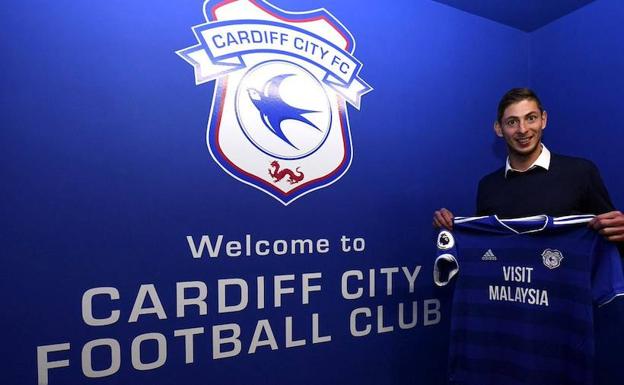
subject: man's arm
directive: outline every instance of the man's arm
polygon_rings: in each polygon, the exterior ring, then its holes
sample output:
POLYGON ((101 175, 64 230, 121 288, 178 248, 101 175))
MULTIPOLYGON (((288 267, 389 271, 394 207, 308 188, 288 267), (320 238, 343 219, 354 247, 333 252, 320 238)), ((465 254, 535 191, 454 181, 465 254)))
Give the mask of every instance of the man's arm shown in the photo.
POLYGON ((584 199, 587 206, 587 212, 599 214, 587 224, 604 236, 608 241, 621 243, 618 245, 620 250, 624 250, 624 214, 614 208, 606 187, 600 175, 598 168, 592 163, 590 168, 589 177, 584 199))
POLYGON ((476 216, 480 216, 485 215, 484 212, 485 211, 484 207, 485 205, 483 195, 483 189, 482 185, 483 183, 483 179, 481 179, 478 184, 477 188, 476 201, 476 216))
POLYGON ((615 207, 612 202, 607 189, 605 185, 598 169, 592 162, 588 162, 588 168, 586 175, 585 190, 583 196, 583 204, 585 212, 598 215, 610 212, 615 210, 615 207))

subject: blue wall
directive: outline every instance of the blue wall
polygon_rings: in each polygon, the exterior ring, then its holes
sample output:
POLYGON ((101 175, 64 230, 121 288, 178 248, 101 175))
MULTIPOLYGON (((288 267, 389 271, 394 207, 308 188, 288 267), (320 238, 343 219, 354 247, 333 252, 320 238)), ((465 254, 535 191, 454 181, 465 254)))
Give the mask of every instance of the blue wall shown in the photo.
MULTIPOLYGON (((87 2, 69 1, 6 4, 2 44, 6 53, 0 74, 2 109, 2 189, 2 268, 0 290, 6 314, 0 321, 4 344, 5 384, 33 384, 37 382, 37 346, 71 342, 71 350, 52 354, 50 360, 70 359, 70 367, 50 370, 49 384, 208 383, 248 384, 325 383, 389 384, 404 383, 443 384, 446 365, 449 291, 432 288, 431 264, 433 255, 431 213, 442 205, 459 214, 473 214, 477 179, 504 162, 504 149, 491 132, 498 97, 510 87, 530 82, 540 91, 551 115, 548 131, 575 130, 573 135, 548 135, 547 140, 556 151, 588 156, 600 165, 617 204, 624 199, 624 188, 617 176, 615 153, 595 150, 609 140, 616 117, 592 105, 587 112, 575 107, 576 119, 562 100, 574 93, 555 86, 584 87, 550 75, 559 64, 569 74, 591 68, 604 77, 596 84, 614 93, 600 61, 582 60, 584 41, 565 47, 563 34, 577 13, 530 35, 431 1, 366 2, 358 1, 275 1, 274 5, 296 12, 325 7, 351 31, 357 41, 355 55, 364 65, 360 75, 375 89, 363 97, 360 111, 348 107, 354 155, 350 170, 332 186, 307 195, 287 206, 227 175, 211 158, 204 139, 214 84, 195 86, 191 67, 174 53, 195 43, 191 27, 204 22, 201 2, 160 1, 87 2), (283 306, 216 314, 216 281, 223 278, 241 278, 250 282, 250 298, 255 298, 255 277, 294 274, 322 272, 322 292, 313 293, 310 305, 302 305, 299 292, 285 297, 283 306), (328 238, 333 246, 329 253, 291 256, 192 258, 185 236, 221 235, 228 241, 250 234, 257 239, 328 238), (415 328, 378 334, 373 330, 369 336, 354 337, 349 334, 349 313, 355 308, 384 306, 387 324, 397 324, 396 305, 418 301, 419 318, 426 299, 440 299, 442 322, 426 327, 421 317, 415 328), (349 301, 340 297, 340 281, 343 271, 422 266, 413 294, 404 279, 394 281, 394 295, 387 296, 378 270, 375 296, 349 301), (120 372, 97 380, 85 378, 81 370, 81 350, 87 341, 111 337, 121 344, 120 372), (168 354, 165 365, 149 372, 132 369, 129 346, 136 336, 150 331, 167 336, 168 354), (175 287, 181 281, 205 281, 208 287, 208 315, 176 318, 175 287), (97 315, 103 317, 113 309, 121 310, 121 321, 109 326, 87 326, 81 317, 81 299, 86 290, 96 287, 116 287, 121 299, 95 301, 97 315), (237 322, 242 330, 243 352, 233 358, 211 359, 211 326, 237 322), (143 316, 135 324, 127 321, 140 285, 153 283, 169 318, 160 321, 154 314, 143 316), (260 347, 255 354, 247 354, 248 343, 260 318, 270 321, 280 348, 260 347), (173 336, 173 330, 204 326, 207 332, 196 339, 195 364, 185 364, 183 339, 173 336), (285 316, 293 316, 296 332, 309 338, 305 347, 283 348, 285 316), (366 251, 345 254, 338 249, 340 235, 366 239, 366 251), (310 344, 312 312, 321 316, 321 334, 332 334, 331 342, 310 344), (571 49, 578 64, 561 62, 571 49), (553 59, 535 61, 543 49, 553 59), (576 123, 581 117, 589 129, 582 130, 576 123), (577 143, 593 143, 580 149, 577 143)), ((610 69, 621 68, 622 54, 608 47, 609 25, 598 21, 617 2, 600 1, 580 11, 595 16, 580 19, 587 29, 605 28, 592 34, 604 45, 597 53, 610 52, 610 69)), ((105 348, 94 353, 100 369, 108 365, 105 348)), ((153 346, 145 346, 145 361, 156 358, 153 346)), ((592 88, 590 100, 598 100, 599 90, 592 88)), ((574 105, 584 105, 584 98, 576 97, 574 105)), ((607 105, 615 112, 616 98, 607 105)))
MULTIPOLYGON (((621 210, 624 206, 624 179, 622 173, 621 143, 624 136, 624 126, 619 119, 622 109, 621 91, 624 87, 624 79, 621 75, 624 64, 624 54, 621 37, 624 33, 621 21, 624 17, 624 3, 616 0, 599 0, 538 30, 531 34, 529 70, 531 86, 537 90, 549 114, 549 121, 544 141, 556 152, 584 157, 593 160, 599 167, 615 206, 621 210)), ((624 320, 624 305, 620 300, 596 311, 597 344, 596 379, 599 384, 624 384, 624 376, 618 356, 624 341, 621 325, 624 320)))
POLYGON ((530 83, 538 91, 549 112, 549 121, 545 141, 562 153, 574 154, 591 159, 599 166, 616 206, 624 207, 624 180, 621 176, 621 155, 617 145, 624 134, 624 127, 617 118, 621 113, 621 99, 620 90, 624 88, 624 79, 620 74, 624 65, 624 53, 621 40, 623 30, 620 21, 624 15, 624 3, 613 0, 599 0, 530 34, 531 46, 529 63, 530 83))
MULTIPOLYGON (((431 212, 443 203, 462 213, 472 213, 475 181, 500 158, 487 141, 497 96, 510 85, 527 81, 528 37, 522 33, 433 2, 363 3, 359 1, 277 1, 276 6, 301 11, 325 6, 352 32, 357 42, 355 55, 364 65, 361 75, 375 90, 364 97, 360 112, 349 107, 354 156, 350 170, 333 186, 310 194, 287 207, 226 175, 209 156, 204 137, 214 85, 194 86, 192 68, 173 52, 195 43, 190 27, 204 22, 201 2, 69 1, 32 4, 16 2, 3 11, 9 16, 3 43, 7 55, 1 72, 3 129, 2 248, 3 269, 0 290, 8 316, 2 317, 5 383, 34 384, 37 380, 36 347, 70 342, 71 349, 49 354, 52 361, 69 359, 69 367, 49 370, 49 384, 206 383, 248 384, 325 383, 444 383, 448 322, 448 290, 434 290, 431 279, 432 243, 431 212), (284 307, 216 314, 216 280, 239 277, 250 282, 251 298, 256 297, 252 284, 259 275, 295 274, 322 272, 323 290, 305 307, 297 295, 286 297, 284 307), (205 235, 239 239, 250 233, 256 239, 328 238, 333 247, 330 253, 298 256, 192 258, 185 237, 205 235), (423 265, 413 294, 405 281, 395 280, 393 296, 387 296, 379 271, 375 297, 349 301, 340 297, 340 277, 344 271, 423 265), (398 303, 418 302, 418 325, 414 328, 354 338, 349 332, 349 313, 355 308, 384 306, 387 324, 396 324, 398 303), (87 342, 100 338, 114 338, 121 345, 121 367, 117 373, 100 379, 87 379, 81 371, 81 351, 87 342), (168 357, 163 367, 149 371, 133 370, 129 348, 134 337, 150 331, 166 335, 168 357), (208 316, 175 317, 175 283, 184 281, 204 281, 208 287, 208 316), (211 325, 237 322, 242 330, 243 352, 233 358, 211 359, 211 325), (93 287, 115 287, 121 295, 117 301, 100 296, 94 303, 96 316, 103 317, 118 308, 122 318, 112 326, 86 326, 81 313, 81 296, 93 287), (129 315, 141 284, 154 284, 168 317, 161 321, 153 313, 129 324, 129 315), (280 349, 261 348, 253 355, 245 353, 259 319, 270 320, 280 349), (195 364, 185 364, 183 339, 173 336, 173 330, 203 326, 207 331, 195 341, 195 364), (285 316, 293 316, 295 332, 308 337, 306 347, 283 348, 285 316), (442 322, 431 326, 423 326, 423 300, 441 299, 442 322), (342 253, 337 248, 340 235, 365 238, 366 250, 361 253, 342 253), (311 313, 321 316, 321 334, 331 334, 332 342, 311 345, 311 313)), ((95 369, 105 369, 110 363, 106 347, 93 350, 95 369)), ((146 344, 144 361, 155 360, 154 345, 146 344)))

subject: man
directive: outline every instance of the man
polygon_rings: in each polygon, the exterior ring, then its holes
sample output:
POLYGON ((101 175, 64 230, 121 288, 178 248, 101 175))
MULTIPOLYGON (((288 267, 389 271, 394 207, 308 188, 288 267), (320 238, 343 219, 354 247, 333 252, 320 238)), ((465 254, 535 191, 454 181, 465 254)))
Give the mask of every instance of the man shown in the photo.
MULTIPOLYGON (((507 92, 499 102, 497 119, 493 127, 496 135, 504 139, 507 147, 508 156, 505 167, 483 177, 479 183, 477 198, 477 215, 496 215, 506 218, 520 217, 543 214, 558 216, 577 214, 597 214, 588 225, 598 231, 608 240, 614 242, 624 242, 624 213, 615 210, 596 166, 587 160, 553 154, 541 143, 542 135, 547 123, 547 114, 538 97, 532 90, 525 88, 514 88, 507 92)), ((454 215, 448 210, 443 208, 434 212, 433 226, 452 229, 454 215)), ((624 243, 620 243, 620 252, 624 252, 624 243)))
MULTIPOLYGON (((479 183, 477 195, 477 216, 497 215, 502 218, 514 218, 545 214, 555 217, 577 214, 597 214, 587 225, 597 231, 609 241, 617 243, 620 255, 624 257, 624 214, 615 210, 596 166, 587 160, 553 154, 542 143, 542 135, 547 123, 547 114, 536 94, 527 88, 516 88, 507 92, 499 102, 496 121, 494 125, 495 134, 505 140, 508 155, 505 166, 483 177, 479 183)), ((471 375, 495 376, 503 371, 503 377, 516 375, 516 379, 523 379, 527 383, 561 384, 566 383, 591 383, 590 371, 581 371, 589 377, 577 377, 576 366, 569 372, 559 370, 555 373, 565 378, 571 377, 573 381, 557 379, 551 380, 540 375, 551 370, 541 371, 536 379, 526 380, 531 372, 524 373, 522 364, 517 366, 519 370, 512 373, 515 364, 496 366, 500 359, 506 364, 517 350, 506 348, 512 345, 522 352, 525 346, 527 351, 552 353, 553 344, 534 343, 535 336, 524 339, 524 333, 532 328, 526 327, 523 316, 536 309, 529 306, 510 306, 507 313, 497 306, 494 316, 486 314, 493 302, 491 296, 474 295, 474 287, 495 282, 502 283, 506 288, 508 278, 491 275, 493 267, 487 261, 496 258, 496 252, 501 258, 501 252, 493 246, 494 250, 488 249, 484 254, 476 256, 477 263, 463 263, 463 272, 466 279, 487 277, 487 279, 471 281, 459 295, 472 295, 458 302, 456 291, 454 299, 454 309, 460 309, 459 322, 451 332, 451 341, 458 342, 462 348, 451 354, 449 373, 451 377, 471 375), (496 320, 508 318, 496 332, 517 337, 516 339, 501 339, 501 354, 493 359, 478 360, 485 345, 491 351, 500 348, 491 343, 491 333, 497 326, 496 320), (517 333, 508 324, 515 322, 516 316, 521 324, 517 333), (468 343, 477 346, 478 350, 462 350, 468 343), (484 324, 492 328, 482 333, 484 324)), ((535 319, 542 320, 548 312, 558 333, 535 334, 542 338, 559 337, 558 331, 566 329, 563 325, 576 324, 576 319, 568 314, 556 314, 561 310, 568 311, 578 305, 575 298, 574 306, 562 307, 552 306, 532 313, 539 314, 535 319)), ((453 230, 454 215, 448 210, 443 208, 434 212, 433 225, 453 230)), ((595 340, 602 341, 595 356, 610 357, 616 351, 605 341, 610 341, 604 329, 595 340)), ((445 255, 455 242, 447 246, 438 241, 439 258, 445 255)), ((552 358, 560 364, 559 369, 567 369, 560 359, 565 356, 557 353, 554 357, 546 357, 549 366, 552 358)), ((583 352, 580 356, 586 358, 585 342, 568 345, 583 352)), ((612 253, 611 257, 599 256, 600 263, 610 265, 614 260, 612 253)), ((592 276, 592 292, 603 284, 592 276)), ((561 281, 548 279, 540 281, 540 285, 556 284, 561 281)), ((544 259, 544 265, 558 267, 558 261, 544 259)), ((566 278, 564 291, 572 285, 571 277, 563 274, 566 278)), ((521 278, 523 288, 530 288, 530 279, 521 278)), ((542 255, 545 259, 547 251, 561 255, 560 250, 545 249, 542 255)), ((569 262, 582 262, 582 258, 572 258, 566 250, 569 262)), ((524 266, 524 262, 512 263, 505 268, 524 266)), ((616 317, 609 320, 622 320, 617 315, 618 307, 612 307, 616 317)), ((614 285, 605 285, 608 289, 621 288, 621 283, 614 285)), ((506 261, 515 256, 506 249, 506 261)), ((567 339, 574 337, 573 333, 562 340, 564 345, 569 343, 567 339)), ((464 251, 476 249, 471 243, 464 251)), ((524 261, 525 255, 521 254, 515 259, 524 261)), ((590 296, 594 305, 602 303, 590 296)), ((529 246, 521 239, 522 245, 519 250, 529 246)), ((509 303, 495 302, 503 308, 509 303)), ((469 383, 484 384, 480 379, 469 383)), ((539 329, 541 322, 531 323, 539 329)), ((617 273, 601 277, 615 277, 617 273)), ((557 274, 566 271, 557 268, 557 274)), ((545 328, 549 329, 548 322, 544 322, 545 328)), ((570 263, 566 263, 564 267, 571 268, 570 263)), ((540 237, 531 237, 533 242, 540 237)), ((612 271, 621 271, 621 266, 612 271)), ((539 270, 527 269, 535 273, 539 270)), ((453 276, 448 273, 447 280, 453 276)), ((525 264, 532 267, 531 262, 525 264)), ((615 261, 619 262, 616 254, 615 261)))

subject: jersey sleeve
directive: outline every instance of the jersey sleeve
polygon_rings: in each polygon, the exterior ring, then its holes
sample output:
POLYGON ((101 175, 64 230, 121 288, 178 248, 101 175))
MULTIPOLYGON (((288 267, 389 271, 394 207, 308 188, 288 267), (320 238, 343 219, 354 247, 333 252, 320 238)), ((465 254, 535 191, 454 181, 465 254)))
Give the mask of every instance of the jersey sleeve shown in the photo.
POLYGON ((592 258, 592 294, 593 300, 598 306, 602 306, 610 302, 616 297, 624 294, 624 274, 622 270, 622 263, 619 253, 615 244, 608 241, 598 234, 596 234, 596 240, 593 247, 592 258))
POLYGON ((449 283, 452 278, 459 272, 459 266, 457 258, 457 249, 454 236, 449 230, 442 230, 438 232, 437 241, 437 256, 434 265, 433 275, 435 284, 439 286, 444 286, 449 283))

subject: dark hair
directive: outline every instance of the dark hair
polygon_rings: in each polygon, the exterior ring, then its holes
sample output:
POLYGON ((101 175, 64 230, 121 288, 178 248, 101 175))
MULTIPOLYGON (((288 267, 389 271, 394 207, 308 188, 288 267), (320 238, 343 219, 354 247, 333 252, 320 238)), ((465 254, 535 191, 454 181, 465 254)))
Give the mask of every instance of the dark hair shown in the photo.
POLYGON ((497 121, 500 123, 506 108, 513 104, 517 103, 524 100, 532 100, 536 102, 540 112, 544 112, 543 106, 539 98, 534 91, 528 88, 513 88, 503 95, 498 105, 497 116, 497 121))

